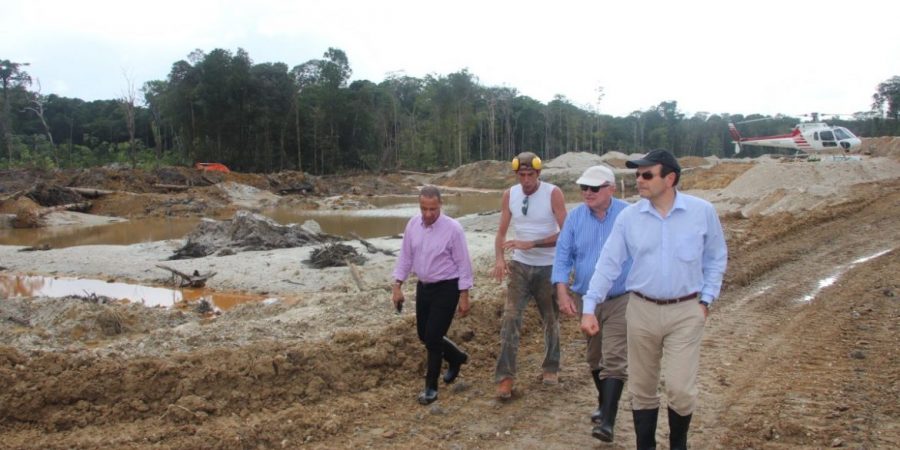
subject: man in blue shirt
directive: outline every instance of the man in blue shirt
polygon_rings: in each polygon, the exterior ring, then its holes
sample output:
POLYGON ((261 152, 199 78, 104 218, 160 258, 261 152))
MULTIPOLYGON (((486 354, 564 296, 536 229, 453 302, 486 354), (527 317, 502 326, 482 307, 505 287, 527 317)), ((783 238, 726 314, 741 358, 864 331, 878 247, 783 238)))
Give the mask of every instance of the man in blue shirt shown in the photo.
POLYGON ((599 325, 593 312, 596 304, 603 303, 621 272, 621 265, 630 257, 634 262, 625 283, 629 294, 626 313, 629 374, 629 391, 632 395, 632 408, 638 450, 656 448, 655 433, 660 401, 657 389, 660 377, 662 356, 666 355, 665 372, 671 450, 686 449, 688 429, 698 396, 697 379, 702 335, 710 304, 718 297, 727 262, 727 250, 723 231, 714 207, 708 201, 676 191, 681 169, 674 156, 666 150, 653 150, 640 159, 627 161, 627 167, 636 169, 638 193, 643 198, 620 213, 609 238, 603 248, 584 300, 581 329, 591 336, 599 333, 599 325))
MULTIPOLYGON (((615 174, 607 166, 590 166, 576 182, 580 186, 583 203, 568 213, 557 243, 551 281, 556 289, 560 312, 570 316, 581 315, 583 295, 587 292, 588 286, 602 248, 613 228, 616 218, 629 204, 613 197, 616 191, 615 174), (569 280, 574 268, 574 281, 570 288, 569 280)), ((590 417, 596 425, 592 433, 595 438, 611 443, 619 399, 627 376, 627 358, 625 309, 627 297, 624 283, 632 263, 629 259, 604 302, 595 311, 597 319, 602 325, 601 332, 595 336, 588 336, 586 357, 598 394, 598 408, 590 417)))

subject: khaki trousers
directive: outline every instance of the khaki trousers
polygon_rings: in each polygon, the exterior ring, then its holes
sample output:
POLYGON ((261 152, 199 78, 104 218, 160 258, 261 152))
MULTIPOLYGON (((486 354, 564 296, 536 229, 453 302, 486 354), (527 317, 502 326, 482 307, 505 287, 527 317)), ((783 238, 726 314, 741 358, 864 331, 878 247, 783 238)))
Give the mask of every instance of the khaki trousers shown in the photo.
MULTIPOLYGON (((587 346, 586 359, 591 371, 600 369, 600 379, 614 378, 626 381, 628 377, 627 372, 627 344, 626 321, 626 310, 629 294, 626 293, 617 297, 611 298, 598 305, 595 311, 595 315, 600 325, 600 333, 593 337, 587 336, 587 346)), ((579 320, 583 312, 583 300, 580 294, 570 291, 571 296, 576 302, 579 320)))
POLYGON ((674 304, 662 305, 643 299, 633 294, 629 294, 626 313, 627 329, 627 351, 629 366, 629 391, 632 396, 632 409, 637 410, 654 409, 660 406, 658 387, 662 368, 665 370, 665 387, 668 406, 681 416, 692 414, 696 408, 698 395, 697 380, 700 352, 700 346, 705 324, 705 319, 702 308, 696 299, 689 300, 674 304))

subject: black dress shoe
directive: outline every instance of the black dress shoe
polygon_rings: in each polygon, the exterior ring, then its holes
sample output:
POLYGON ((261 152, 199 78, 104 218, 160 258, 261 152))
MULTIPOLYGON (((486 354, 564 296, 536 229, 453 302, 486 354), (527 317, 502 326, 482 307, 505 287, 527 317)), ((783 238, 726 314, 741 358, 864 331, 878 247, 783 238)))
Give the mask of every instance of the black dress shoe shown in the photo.
POLYGON ((427 405, 437 400, 438 395, 438 391, 435 389, 427 388, 422 391, 418 397, 418 402, 423 405, 427 405))

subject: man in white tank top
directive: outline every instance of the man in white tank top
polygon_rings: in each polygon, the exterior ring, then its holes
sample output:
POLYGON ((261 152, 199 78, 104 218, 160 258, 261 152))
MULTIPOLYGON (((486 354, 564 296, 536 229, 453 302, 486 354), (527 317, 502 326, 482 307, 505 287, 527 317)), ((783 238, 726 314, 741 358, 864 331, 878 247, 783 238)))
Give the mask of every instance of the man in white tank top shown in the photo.
POLYGON ((523 152, 513 159, 512 166, 517 175, 519 183, 504 192, 501 207, 501 218, 495 241, 495 264, 493 275, 500 282, 508 275, 508 293, 502 320, 501 337, 501 348, 495 372, 495 380, 498 384, 497 396, 501 399, 510 399, 516 372, 516 362, 523 312, 530 298, 534 297, 543 324, 545 351, 542 367, 542 383, 550 385, 557 385, 560 366, 559 313, 555 291, 550 282, 557 238, 566 216, 565 200, 562 191, 554 185, 539 180, 541 161, 533 152, 523 152), (513 225, 514 239, 506 240, 509 224, 513 225), (512 250, 512 261, 506 263, 505 250, 512 250))

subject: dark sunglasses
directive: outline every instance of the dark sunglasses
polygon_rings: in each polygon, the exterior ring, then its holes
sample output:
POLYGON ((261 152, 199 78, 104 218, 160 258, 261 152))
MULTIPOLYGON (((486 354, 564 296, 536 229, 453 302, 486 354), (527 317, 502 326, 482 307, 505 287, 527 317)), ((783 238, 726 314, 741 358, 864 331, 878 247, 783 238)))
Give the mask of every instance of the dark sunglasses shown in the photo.
POLYGON ((649 180, 653 179, 656 175, 652 172, 651 171, 647 171, 645 172, 641 172, 643 173, 636 172, 636 177, 639 177, 644 179, 645 180, 649 180))
POLYGON ((602 189, 606 188, 610 186, 609 184, 605 184, 600 186, 596 186, 580 185, 580 187, 582 191, 586 191, 590 188, 590 191, 595 193, 602 189))
POLYGON ((528 204, 529 196, 525 196, 522 203, 522 208, 521 210, 523 215, 527 215, 528 208, 528 204))

